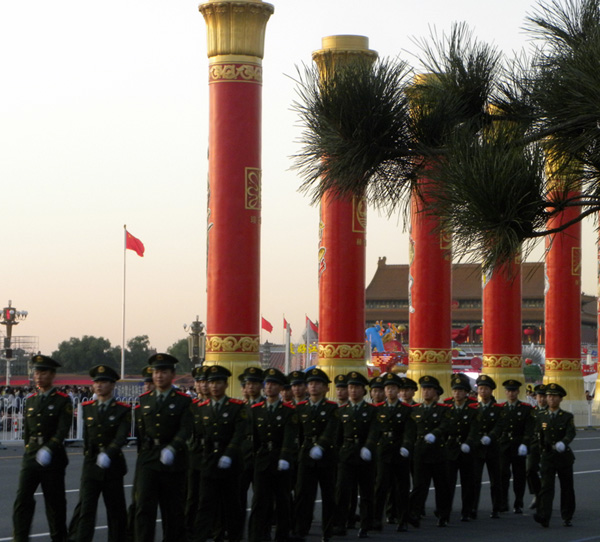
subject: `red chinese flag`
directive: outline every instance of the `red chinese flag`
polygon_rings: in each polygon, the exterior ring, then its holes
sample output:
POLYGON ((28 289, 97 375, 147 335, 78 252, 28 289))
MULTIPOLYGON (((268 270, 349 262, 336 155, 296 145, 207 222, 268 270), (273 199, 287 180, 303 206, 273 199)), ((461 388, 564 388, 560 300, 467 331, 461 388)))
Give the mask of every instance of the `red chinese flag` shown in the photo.
POLYGON ((126 249, 132 250, 136 252, 140 257, 143 257, 145 249, 144 245, 141 240, 138 239, 132 235, 126 230, 126 249))
POLYGON ((310 318, 306 317, 306 319, 309 325, 313 332, 318 334, 318 326, 311 321, 310 318))
POLYGON ((292 332, 291 327, 285 318, 283 319, 283 323, 284 331, 285 329, 287 332, 289 326, 289 331, 291 335, 292 332))
POLYGON ((272 324, 263 317, 261 317, 262 322, 261 325, 262 329, 263 329, 270 333, 273 331, 273 327, 272 324))

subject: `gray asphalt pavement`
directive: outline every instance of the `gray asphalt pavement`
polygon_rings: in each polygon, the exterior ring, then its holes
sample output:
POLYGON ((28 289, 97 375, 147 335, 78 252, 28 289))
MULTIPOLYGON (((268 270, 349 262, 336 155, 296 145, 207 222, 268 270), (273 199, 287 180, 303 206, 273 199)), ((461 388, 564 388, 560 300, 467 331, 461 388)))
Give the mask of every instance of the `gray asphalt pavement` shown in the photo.
MULTIPOLYGON (((433 495, 427 501, 427 517, 422 520, 420 529, 411 529, 406 533, 396 533, 394 525, 386 525, 382 533, 370 533, 371 542, 444 540, 444 542, 465 541, 505 542, 510 539, 534 542, 545 540, 556 542, 585 542, 600 541, 600 431, 585 430, 579 431, 573 446, 576 455, 575 472, 575 487, 577 499, 577 508, 571 528, 563 527, 558 508, 559 504, 558 491, 554 506, 554 513, 549 529, 544 529, 533 521, 532 511, 526 510, 522 516, 506 513, 498 520, 489 519, 491 505, 487 483, 482 492, 479 519, 468 523, 461 523, 457 514, 453 514, 450 525, 445 528, 438 528, 432 511, 433 495)), ((17 485, 21 457, 23 449, 21 444, 3 444, 8 448, 0 451, 0 542, 11 541, 11 525, 12 507, 17 485)), ((82 462, 82 448, 69 447, 68 451, 70 463, 68 468, 66 481, 68 505, 68 513, 71 514, 78 500, 79 478, 82 462)), ((49 541, 48 531, 41 493, 36 497, 37 505, 30 540, 37 542, 49 541)), ((107 541, 106 519, 104 506, 100 503, 97 521, 96 541, 107 541)), ((135 461, 135 448, 128 448, 125 452, 130 471, 125 479, 127 500, 130 501, 133 468, 135 461)), ((317 503, 314 525, 306 542, 320 542, 320 507, 317 503)), ((356 531, 349 531, 348 537, 335 537, 332 542, 344 542, 356 539, 356 531)), ((526 494, 526 506, 531 498, 526 494)), ((159 540, 160 528, 156 531, 159 540)))

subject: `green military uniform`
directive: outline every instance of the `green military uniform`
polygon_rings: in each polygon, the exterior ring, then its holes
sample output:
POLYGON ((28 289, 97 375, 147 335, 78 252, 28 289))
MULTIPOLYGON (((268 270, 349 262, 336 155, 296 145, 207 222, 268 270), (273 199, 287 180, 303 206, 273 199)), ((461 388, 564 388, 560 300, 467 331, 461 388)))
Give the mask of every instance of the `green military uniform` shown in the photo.
MULTIPOLYGON (((25 542, 29 540, 29 533, 35 509, 34 493, 41 483, 43 493, 51 540, 55 542, 64 542, 67 536, 66 517, 65 472, 68 460, 64 445, 64 441, 68 434, 72 424, 73 409, 70 397, 53 388, 43 394, 39 392, 30 395, 25 399, 24 414, 24 437, 25 449, 19 479, 19 484, 13 510, 13 541, 18 542, 25 542)), ((55 371, 59 364, 47 356, 37 355, 32 358, 33 369, 43 371, 49 370, 55 371)))
MULTIPOLYGON (((249 529, 249 542, 261 542, 266 526, 270 527, 271 514, 274 504, 276 526, 275 541, 284 541, 288 539, 291 528, 291 505, 290 494, 292 487, 292 475, 291 466, 297 451, 298 425, 298 417, 294 406, 280 400, 271 405, 266 401, 253 405, 251 411, 251 418, 254 452, 253 498, 249 529)), ((283 385, 288 380, 281 372, 273 368, 265 370, 265 381, 272 381, 283 385)))
MULTIPOLYGON (((296 406, 300 424, 300 449, 298 459, 295 512, 295 534, 302 539, 308 534, 312 521, 314 504, 318 487, 320 488, 322 501, 322 519, 323 539, 328 540, 332 534, 335 503, 335 470, 337 463, 337 451, 335 446, 339 422, 337 402, 324 399, 314 404, 310 400, 301 402, 296 406)), ((322 370, 315 368, 307 373, 306 383, 316 380, 329 384, 330 380, 322 370)))
MULTIPOLYGON (((100 405, 99 401, 95 400, 82 403, 84 430, 84 460, 80 488, 79 515, 75 540, 79 542, 90 542, 94 537, 98 499, 102 493, 107 512, 108 536, 109 542, 122 542, 126 540, 127 514, 123 483, 123 478, 127 471, 127 465, 122 451, 131 430, 131 409, 129 405, 111 399, 107 404, 100 405)), ((89 371, 94 380, 109 380, 114 382, 120 378, 118 374, 108 366, 96 366, 89 371)))
MULTIPOLYGON (((559 408, 554 413, 549 409, 540 412, 536 419, 535 432, 539 443, 541 455, 541 487, 538 498, 537 513, 533 518, 545 527, 549 526, 555 490, 555 479, 558 474, 561 487, 561 499, 560 506, 561 518, 566 526, 571 526, 571 522, 575 509, 575 499, 573 473, 574 455, 569 445, 576 436, 576 431, 573 414, 559 408)), ((558 384, 550 383, 545 386, 547 395, 555 394, 562 397, 566 396, 566 391, 558 384)))
MULTIPOLYGON (((137 458, 135 540, 139 542, 154 542, 157 507, 160 506, 165 542, 181 542, 185 532, 184 514, 186 473, 187 469, 187 443, 192 431, 192 419, 190 410, 191 398, 171 387, 164 395, 159 393, 158 389, 141 395, 136 414, 137 432, 140 447, 137 458)), ((148 360, 153 369, 173 368, 178 359, 166 354, 157 354, 148 360)))
MULTIPOLYGON (((534 496, 530 508, 535 508, 537 505, 537 496, 541 488, 540 467, 540 463, 541 457, 540 452, 539 441, 534 430, 533 437, 529 449, 529 453, 527 457, 526 472, 527 482, 530 494, 534 496)), ((545 395, 545 390, 546 386, 543 383, 534 388, 535 395, 545 395)), ((533 414, 534 420, 536 420, 540 412, 547 410, 547 406, 542 408, 538 405, 533 408, 533 414)), ((535 421, 534 422, 534 429, 535 429, 535 421)))
MULTIPOLYGON (((411 417, 415 424, 416 434, 413 459, 414 463, 414 487, 410 494, 408 520, 411 525, 418 527, 420 523, 420 517, 427 498, 431 481, 434 480, 436 509, 439 520, 438 525, 443 526, 448 522, 450 511, 449 493, 445 463, 445 447, 444 440, 448 429, 447 406, 435 402, 429 406, 422 403, 411 407, 411 417)), ((419 383, 422 388, 428 387, 435 388, 440 396, 443 391, 435 377, 429 376, 424 376, 419 379, 419 383)))
MULTIPOLYGON (((194 404, 191 410, 193 418, 194 439, 200 439, 203 452, 200 469, 201 473, 199 495, 199 505, 192 540, 196 542, 205 542, 210 539, 216 519, 222 520, 223 524, 227 529, 230 542, 239 542, 242 536, 243 516, 245 512, 240 505, 240 478, 243 468, 242 444, 247 438, 249 430, 246 406, 242 401, 225 396, 217 403, 211 399, 194 404)), ((214 364, 207 371, 208 380, 226 380, 232 374, 225 368, 214 364)))
MULTIPOLYGON (((475 409, 476 415, 471 428, 470 441, 475 445, 472 451, 474 464, 474 492, 473 507, 470 516, 473 520, 477 518, 483 471, 486 466, 490 483, 490 489, 492 505, 491 517, 498 519, 501 501, 500 458, 499 452, 498 439, 502 431, 501 408, 492 397, 487 405, 482 402, 469 406, 475 409)), ((486 375, 480 375, 476 381, 477 386, 485 385, 494 390, 496 385, 492 378, 486 375)))
MULTIPOLYGON (((415 435, 415 427, 411 417, 412 410, 409 406, 398 400, 394 405, 386 401, 376 405, 376 415, 371 427, 371 433, 367 441, 375 443, 376 478, 375 485, 374 515, 373 528, 379 531, 382 527, 382 517, 388 497, 394 510, 389 515, 396 519, 400 528, 404 529, 407 521, 408 507, 408 500, 410 488, 410 462, 409 457, 412 453, 415 435)), ((400 378, 391 372, 382 377, 385 385, 400 385, 400 378)))

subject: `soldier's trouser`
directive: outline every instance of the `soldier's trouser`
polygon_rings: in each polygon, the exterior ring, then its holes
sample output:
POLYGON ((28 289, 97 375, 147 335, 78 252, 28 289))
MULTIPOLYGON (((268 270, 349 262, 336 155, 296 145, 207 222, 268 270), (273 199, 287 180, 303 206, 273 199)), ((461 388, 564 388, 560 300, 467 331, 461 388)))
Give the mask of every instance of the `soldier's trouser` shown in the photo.
POLYGON ((373 481, 374 467, 372 463, 362 462, 360 465, 352 464, 340 463, 338 468, 336 494, 336 506, 334 520, 334 525, 344 530, 351 515, 354 517, 356 502, 352 508, 353 497, 356 493, 357 489, 360 496, 360 528, 366 530, 372 530, 374 506, 374 490, 373 481))
POLYGON ((200 479, 201 473, 199 469, 195 469, 189 468, 187 476, 187 491, 185 507, 185 522, 186 534, 190 539, 193 533, 196 515, 199 504, 200 479))
POLYGON ((13 510, 13 542, 27 542, 29 538, 29 533, 35 510, 35 503, 34 494, 37 488, 41 484, 44 500, 47 519, 52 542, 65 542, 67 538, 66 514, 65 477, 65 468, 54 468, 42 467, 36 464, 23 465, 20 473, 19 484, 13 510))
POLYGON ((474 485, 474 476, 473 459, 471 454, 467 454, 461 453, 456 460, 448 460, 447 464, 449 497, 450 507, 452 508, 458 475, 460 472, 461 496, 461 516, 468 516, 471 512, 473 508, 474 496, 475 492, 474 485))
POLYGON ((317 492, 317 487, 320 487, 322 502, 322 522, 323 538, 330 538, 333 526, 333 517, 335 506, 335 468, 329 465, 321 467, 313 466, 300 462, 298 466, 295 511, 295 533, 300 536, 306 536, 310 530, 312 520, 313 510, 317 492))
POLYGON ((495 453, 487 453, 484 458, 478 457, 474 459, 474 486, 473 508, 472 513, 477 513, 480 498, 483 470, 487 466, 488 475, 490 482, 490 491, 492 503, 492 512, 499 512, 500 507, 501 495, 500 466, 499 456, 495 453))
POLYGON ((290 496, 292 479, 290 470, 284 471, 278 471, 275 464, 268 469, 254 472, 252 509, 250 517, 248 542, 262 542, 265 532, 270 532, 270 522, 272 518, 273 504, 275 505, 275 513, 274 517, 276 522, 275 541, 284 541, 288 539, 291 528, 291 503, 290 496), (265 529, 265 525, 269 525, 269 529, 265 529))
POLYGON ((539 449, 533 448, 527 457, 526 468, 526 474, 529 493, 537 496, 541 488, 540 471, 540 456, 539 449))
POLYGON ((396 519, 399 525, 406 524, 408 517, 408 504, 410 489, 410 460, 399 457, 396 461, 388 462, 378 461, 375 486, 374 505, 374 516, 373 527, 379 529, 381 526, 386 500, 389 498, 390 505, 393 506, 393 515, 396 519))
POLYGON ((575 499, 573 475, 573 466, 557 467, 542 459, 541 472, 541 488, 538 497, 538 503, 537 510, 539 517, 543 520, 549 520, 552 513, 552 507, 555 490, 555 479, 557 475, 561 486, 561 499, 560 504, 561 518, 564 520, 571 520, 575 511, 575 499))
POLYGON ((523 501, 526 485, 526 457, 515 455, 508 453, 503 453, 500 457, 501 481, 501 500, 500 509, 510 508, 508 496, 509 492, 511 473, 512 471, 514 499, 514 508, 523 508, 523 501))
POLYGON ((409 501, 409 516, 413 521, 418 521, 423 510, 428 494, 431 481, 433 480, 435 491, 435 497, 436 509, 439 519, 448 520, 450 512, 449 492, 447 485, 447 477, 445 461, 435 463, 421 462, 418 457, 414 457, 415 470, 414 487, 410 494, 409 501))

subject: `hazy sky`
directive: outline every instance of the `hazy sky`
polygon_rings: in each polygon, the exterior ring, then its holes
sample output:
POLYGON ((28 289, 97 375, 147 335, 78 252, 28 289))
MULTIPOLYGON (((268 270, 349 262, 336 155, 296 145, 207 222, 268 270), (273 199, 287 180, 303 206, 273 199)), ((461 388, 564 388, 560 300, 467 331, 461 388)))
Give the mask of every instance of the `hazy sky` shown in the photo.
MULTIPOLYGON (((147 333, 153 346, 161 351, 185 335, 181 325, 206 316, 205 250, 208 105, 206 26, 194 0, 146 0, 33 0, 0 3, 0 170, 2 223, 0 281, 0 308, 11 298, 15 307, 29 311, 28 319, 13 330, 15 335, 38 335, 42 352, 52 352, 62 340, 87 334, 107 337, 113 345, 120 345, 123 271, 123 224, 147 246, 145 258, 127 252, 127 338, 147 333)), ((383 57, 400 56, 408 60, 417 49, 411 38, 427 37, 432 29, 449 30, 453 21, 466 21, 477 34, 509 54, 528 45, 522 29, 525 17, 537 3, 526 0, 421 0, 417 3, 398 0, 274 0, 275 12, 267 25, 263 85, 263 182, 261 312, 276 328, 270 336, 263 331, 262 340, 281 341, 284 312, 298 338, 306 315, 318 319, 317 262, 318 210, 296 191, 300 181, 290 167, 290 156, 298 151, 298 122, 290 106, 295 97, 295 67, 311 61, 311 52, 320 48, 322 36, 357 33, 369 37, 371 47, 383 57)), ((379 256, 387 256, 388 264, 407 263, 407 242, 399 217, 383 218, 371 211, 368 221, 367 282, 372 278, 379 256)), ((595 237, 589 224, 584 239, 584 291, 593 295, 597 291, 595 237)))

